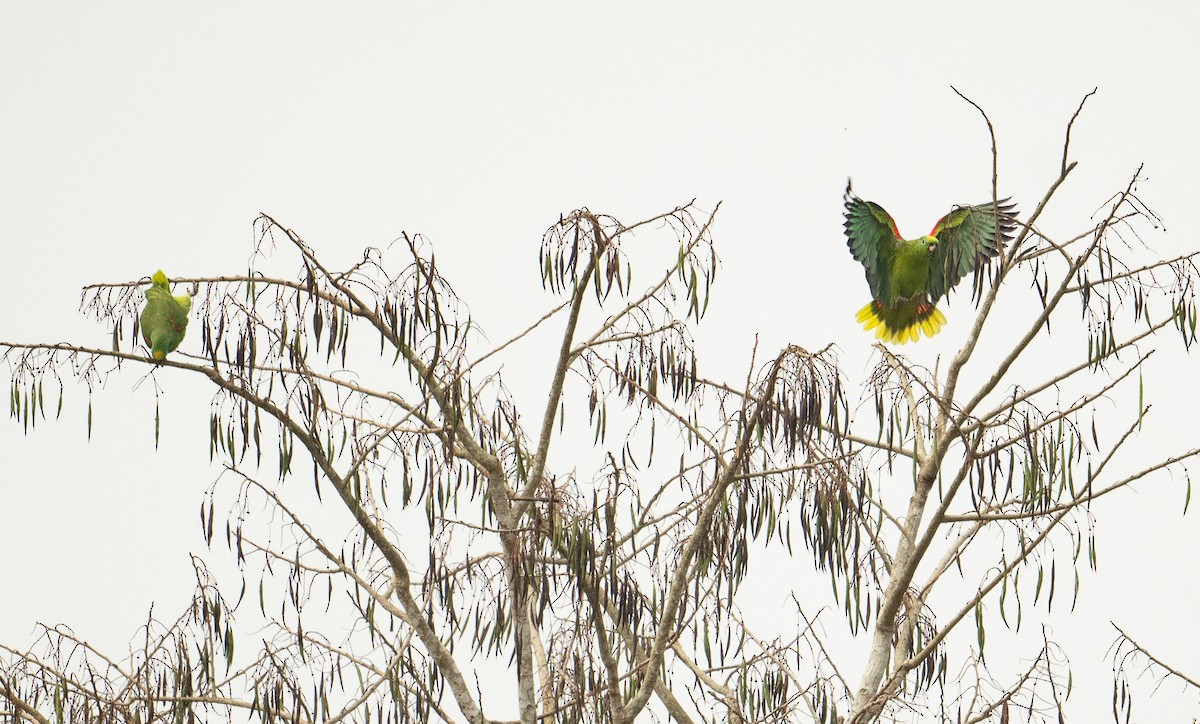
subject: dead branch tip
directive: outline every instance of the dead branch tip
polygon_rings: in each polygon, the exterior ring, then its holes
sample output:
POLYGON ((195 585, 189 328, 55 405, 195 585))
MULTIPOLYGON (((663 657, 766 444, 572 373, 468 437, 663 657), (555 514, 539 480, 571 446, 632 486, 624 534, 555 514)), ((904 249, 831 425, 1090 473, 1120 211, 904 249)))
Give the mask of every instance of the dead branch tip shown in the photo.
POLYGON ((1098 85, 1084 95, 1067 125, 1063 149, 1063 153, 1061 167, 1061 175, 1065 176, 1068 170, 1068 161, 1067 163, 1071 131, 1074 123, 1079 116, 1085 104, 1090 97, 1096 94, 1098 90, 1098 85))

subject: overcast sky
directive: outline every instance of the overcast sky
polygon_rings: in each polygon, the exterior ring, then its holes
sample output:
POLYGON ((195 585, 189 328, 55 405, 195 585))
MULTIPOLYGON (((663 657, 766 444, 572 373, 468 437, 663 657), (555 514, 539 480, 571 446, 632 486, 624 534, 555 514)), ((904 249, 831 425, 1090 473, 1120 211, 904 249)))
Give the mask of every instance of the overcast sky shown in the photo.
MULTIPOLYGON (((336 267, 406 231, 427 235, 447 276, 493 340, 520 329, 547 306, 536 275, 541 233, 563 213, 583 205, 631 222, 695 199, 704 210, 723 202, 714 233, 722 263, 714 304, 698 341, 709 367, 728 379, 742 375, 756 333, 763 348, 839 346, 851 382, 865 377, 871 339, 852 318, 869 297, 861 269, 844 250, 840 196, 850 175, 859 194, 887 206, 906 236, 924 232, 953 205, 990 197, 991 155, 981 117, 950 90, 953 85, 988 110, 999 139, 1001 191, 1029 211, 1058 171, 1064 125, 1085 93, 1098 86, 1073 134, 1073 156, 1081 164, 1042 223, 1050 232, 1073 233, 1144 163, 1141 197, 1164 218, 1168 233, 1146 239, 1162 257, 1197 248, 1191 225, 1197 194, 1197 10, 1194 4, 1066 3, 924 3, 920 11, 878 4, 637 4, 414 3, 410 9, 306 3, 261 4, 5 2, 0 8, 0 238, 5 258, 0 339, 107 345, 111 334, 77 312, 80 286, 99 281, 130 281, 161 268, 178 277, 243 273, 251 251, 253 219, 263 211, 299 233, 336 267)), ((64 419, 24 436, 15 422, 0 427, 4 469, 0 482, 0 641, 20 645, 33 635, 35 621, 68 623, 97 644, 123 650, 152 601, 163 611, 178 611, 192 591, 188 552, 203 552, 195 510, 217 470, 207 458, 208 392, 180 375, 160 374, 165 413, 162 444, 153 445, 153 388, 129 367, 96 395, 98 429, 88 445, 83 422, 86 394, 69 387, 64 419)), ((1191 666, 1200 642, 1195 622, 1197 518, 1181 516, 1183 485, 1162 475, 1096 512, 1100 573, 1085 573, 1078 612, 1059 624, 1076 672, 1069 712, 1085 722, 1111 711, 1110 618, 1171 661, 1191 666)), ((1146 388, 1155 406, 1152 434, 1167 453, 1195 445, 1196 361, 1171 353, 1146 388)), ((925 365, 956 348, 972 308, 951 300, 945 333, 906 351, 925 365)), ((1155 700, 1180 701, 1173 686, 1155 700)))

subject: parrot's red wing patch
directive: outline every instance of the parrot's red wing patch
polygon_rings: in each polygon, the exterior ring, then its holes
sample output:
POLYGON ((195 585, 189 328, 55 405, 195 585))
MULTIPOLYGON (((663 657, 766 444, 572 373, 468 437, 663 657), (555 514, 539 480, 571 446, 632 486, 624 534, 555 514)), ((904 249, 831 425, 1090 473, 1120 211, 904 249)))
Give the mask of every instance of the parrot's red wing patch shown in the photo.
POLYGON ((872 202, 867 202, 875 218, 888 226, 897 239, 902 239, 895 221, 883 208, 872 202))

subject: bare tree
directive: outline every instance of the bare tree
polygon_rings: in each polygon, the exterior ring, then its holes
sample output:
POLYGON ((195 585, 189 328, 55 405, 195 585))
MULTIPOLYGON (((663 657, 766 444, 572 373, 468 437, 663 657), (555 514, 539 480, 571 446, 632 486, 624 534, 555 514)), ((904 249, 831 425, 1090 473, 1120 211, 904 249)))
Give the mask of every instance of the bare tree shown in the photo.
POLYGON ((184 372, 212 387, 209 450, 225 469, 204 498, 201 526, 208 545, 224 543, 250 582, 234 594, 197 557, 195 601, 176 619, 148 618, 132 656, 111 658, 59 625, 28 648, 3 646, 0 691, 14 717, 32 721, 150 721, 249 716, 265 721, 491 721, 515 698, 519 721, 632 721, 638 718, 739 722, 1006 719, 1009 705, 1049 717, 1066 695, 1060 651, 1044 637, 1021 671, 991 674, 983 656, 989 604, 1015 629, 1023 608, 1055 597, 1057 536, 1069 539, 1072 568, 1087 554, 1089 502, 1200 453, 1189 449, 1117 475, 1114 463, 1142 428, 1150 407, 1140 400, 1117 438, 1103 441, 1090 419, 1097 403, 1137 383, 1155 340, 1174 330, 1188 348, 1196 338, 1196 256, 1136 262, 1138 227, 1156 220, 1136 195, 1137 176, 1107 204, 1107 212, 1071 238, 1050 238, 1037 221, 1071 171, 1068 126, 1061 171, 1003 255, 977 279, 979 310, 963 346, 944 367, 930 370, 880 345, 877 369, 860 388, 847 382, 832 349, 757 351, 743 381, 712 380, 702 374, 691 335, 707 308, 717 266, 710 229, 715 214, 689 204, 631 225, 580 208, 547 229, 538 258, 543 285, 557 300, 522 333, 491 348, 439 269, 425 239, 406 235, 387 250, 369 249, 349 270, 331 270, 301 236, 266 215, 257 220, 259 259, 280 248, 296 257, 296 274, 178 279, 200 289, 187 350, 158 363, 120 345, 136 339, 142 280, 86 287, 81 308, 114 331, 112 350, 61 344, 2 343, 12 374, 12 410, 26 427, 60 405, 66 377, 78 377, 92 394, 112 374, 143 364, 157 386, 184 372), (796 636, 756 635, 755 612, 738 604, 739 585, 752 573, 751 552, 767 546, 788 551, 793 580, 817 570, 834 584, 829 592, 795 585, 796 636), (502 382, 502 359, 540 366, 549 389, 533 410, 520 407, 502 382), (1077 335, 1087 354, 1024 371, 1018 363, 1049 344, 1051 316, 1069 301, 1079 306, 1054 318, 1055 335, 1077 335), (839 619, 867 662, 854 678, 827 632, 839 619), (265 620, 271 634, 256 651, 235 645, 242 620, 265 620), (540 327, 559 330, 552 354, 513 357, 540 327), (981 359, 981 344, 1019 329, 999 358, 981 359), (946 637, 962 625, 975 626, 974 646, 950 646, 946 637), (268 522, 248 524, 247 510, 273 510, 268 522))
POLYGON ((1135 700, 1133 680, 1147 675, 1156 681, 1155 689, 1161 688, 1169 681, 1179 682, 1192 696, 1193 708, 1200 697, 1200 678, 1190 674, 1184 670, 1165 661, 1134 639, 1119 626, 1113 623, 1119 635, 1109 650, 1114 663, 1113 713, 1115 722, 1132 721, 1135 700))

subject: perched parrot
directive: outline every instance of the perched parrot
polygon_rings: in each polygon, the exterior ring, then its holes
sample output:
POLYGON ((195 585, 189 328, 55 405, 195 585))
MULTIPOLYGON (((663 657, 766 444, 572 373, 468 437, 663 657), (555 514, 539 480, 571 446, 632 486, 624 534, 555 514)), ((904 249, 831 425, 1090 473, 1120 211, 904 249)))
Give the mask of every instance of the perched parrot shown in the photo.
POLYGON ((891 216, 880 205, 855 197, 848 182, 845 197, 845 231, 851 253, 863 265, 873 299, 857 313, 856 319, 868 330, 877 328, 876 337, 886 342, 902 344, 919 339, 921 331, 929 338, 938 333, 947 320, 936 305, 963 277, 976 271, 998 252, 999 247, 1011 240, 1017 224, 1014 205, 1008 199, 971 206, 956 206, 935 224, 929 235, 910 240, 902 239, 891 216))
POLYGON ((186 295, 171 296, 169 282, 162 269, 153 274, 151 287, 144 292, 146 300, 140 319, 140 325, 143 338, 152 351, 154 360, 163 360, 167 354, 176 350, 184 338, 193 297, 186 295))

